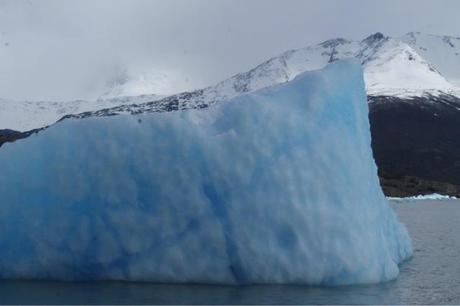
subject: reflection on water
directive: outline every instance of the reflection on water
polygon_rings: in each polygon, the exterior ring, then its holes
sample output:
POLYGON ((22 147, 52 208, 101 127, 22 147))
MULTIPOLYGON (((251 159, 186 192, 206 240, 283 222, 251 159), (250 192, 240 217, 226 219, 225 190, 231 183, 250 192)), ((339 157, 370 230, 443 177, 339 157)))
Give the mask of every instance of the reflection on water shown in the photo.
POLYGON ((81 283, 15 281, 0 281, 0 304, 7 304, 73 304, 240 304, 420 304, 460 304, 460 241, 457 237, 460 233, 460 201, 429 201, 393 204, 401 220, 407 225, 414 242, 414 258, 401 265, 401 274, 396 281, 375 285, 336 287, 331 288, 296 286, 239 286, 171 285, 140 283, 114 282, 81 283))
POLYGON ((174 285, 165 285, 138 283, 108 282, 94 284, 90 283, 18 282, 8 282, 0 287, 1 303, 20 303, 57 304, 61 303, 90 304, 188 304, 286 304, 312 303, 317 304, 326 303, 333 304, 348 303, 353 304, 358 303, 395 303, 390 294, 391 285, 367 286, 355 286, 335 288, 330 288, 295 286, 244 286, 240 287, 228 286, 174 285))

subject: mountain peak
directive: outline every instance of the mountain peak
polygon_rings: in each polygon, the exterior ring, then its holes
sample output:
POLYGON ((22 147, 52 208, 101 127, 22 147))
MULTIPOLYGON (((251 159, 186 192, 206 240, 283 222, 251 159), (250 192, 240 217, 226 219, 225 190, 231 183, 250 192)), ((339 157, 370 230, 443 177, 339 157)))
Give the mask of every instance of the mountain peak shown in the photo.
POLYGON ((335 38, 337 39, 333 39, 327 40, 319 44, 320 45, 323 47, 328 48, 334 48, 338 46, 339 45, 346 44, 351 42, 343 38, 335 38))
POLYGON ((361 41, 364 43, 371 45, 382 40, 386 39, 386 38, 381 32, 377 32, 369 36, 363 40, 361 41))

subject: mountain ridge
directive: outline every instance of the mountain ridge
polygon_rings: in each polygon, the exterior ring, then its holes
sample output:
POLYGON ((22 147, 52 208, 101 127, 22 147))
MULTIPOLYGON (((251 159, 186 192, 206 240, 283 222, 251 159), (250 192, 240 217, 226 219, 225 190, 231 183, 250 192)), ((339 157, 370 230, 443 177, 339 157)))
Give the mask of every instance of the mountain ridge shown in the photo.
POLYGON ((92 101, 49 102, 11 101, 0 101, 0 129, 10 129, 22 132, 44 127, 62 119, 73 118, 83 118, 91 116, 106 116, 122 114, 137 114, 145 112, 156 112, 207 107, 215 103, 227 100, 244 93, 292 80, 299 73, 309 70, 317 70, 334 61, 347 58, 358 58, 363 66, 367 95, 406 97, 448 94, 460 97, 460 89, 445 78, 444 74, 449 75, 452 80, 460 79, 460 66, 457 74, 445 68, 446 64, 439 54, 444 52, 456 57, 457 47, 460 54, 460 38, 448 36, 439 36, 417 32, 410 32, 398 38, 392 38, 377 32, 359 41, 349 40, 342 38, 331 39, 303 48, 289 50, 269 59, 250 70, 240 73, 207 88, 167 96, 149 95, 126 97, 114 97, 92 101), (425 60, 416 50, 422 50, 432 61, 425 60), (442 44, 435 51, 432 45, 442 44))
POLYGON ((365 80, 370 86, 366 85, 367 95, 410 97, 430 95, 446 95, 460 96, 460 89, 448 82, 437 69, 425 60, 411 47, 398 39, 394 39, 377 32, 360 41, 353 41, 340 38, 328 40, 318 44, 299 49, 289 50, 269 59, 250 70, 233 76, 212 86, 194 91, 181 93, 153 102, 130 106, 124 105, 108 109, 100 110, 92 114, 87 113, 67 116, 66 118, 82 118, 93 115, 95 116, 114 115, 127 113, 134 114, 146 112, 170 111, 170 110, 207 107, 217 102, 224 101, 244 93, 292 80, 295 76, 304 71, 320 69, 332 61, 354 57, 360 59, 364 69, 365 80), (395 61, 393 70, 388 71, 380 69, 395 61), (393 77, 399 73, 405 73, 402 81, 393 77), (407 69, 399 69, 400 63, 407 64, 407 69), (398 87, 401 83, 407 85, 402 87, 398 87), (378 77, 386 74, 386 78, 378 77), (411 86, 407 86, 409 80, 411 86), (422 73, 423 77, 418 76, 422 73))

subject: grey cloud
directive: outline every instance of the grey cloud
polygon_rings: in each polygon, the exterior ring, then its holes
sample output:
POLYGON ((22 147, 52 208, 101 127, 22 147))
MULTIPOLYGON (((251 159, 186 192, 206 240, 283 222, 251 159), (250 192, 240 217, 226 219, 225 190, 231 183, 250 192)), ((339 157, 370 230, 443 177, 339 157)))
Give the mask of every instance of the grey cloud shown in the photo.
POLYGON ((234 74, 248 69, 268 58, 289 49, 301 47, 335 37, 359 39, 377 30, 392 36, 401 35, 409 31, 415 31, 460 36, 460 19, 456 16, 460 10, 460 1, 429 1, 413 0, 409 1, 327 0, 310 1, 294 0, 86 0, 63 1, 58 0, 0 0, 0 97, 16 99, 63 99, 94 98, 102 93, 106 85, 118 79, 144 73, 156 73, 166 84, 158 89, 160 94, 191 89, 212 84, 234 74))

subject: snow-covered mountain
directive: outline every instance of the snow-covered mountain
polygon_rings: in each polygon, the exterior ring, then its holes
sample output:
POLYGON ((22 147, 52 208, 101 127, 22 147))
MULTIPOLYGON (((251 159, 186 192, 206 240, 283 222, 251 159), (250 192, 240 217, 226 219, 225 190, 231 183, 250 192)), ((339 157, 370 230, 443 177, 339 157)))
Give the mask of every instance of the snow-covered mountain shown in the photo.
MULTIPOLYGON (((359 42, 346 40, 341 38, 327 41, 320 44, 301 49, 288 51, 267 61, 248 72, 240 74, 217 85, 216 89, 221 92, 225 92, 230 95, 251 91, 263 87, 291 80, 300 73, 307 70, 313 70, 322 68, 328 63, 341 59, 353 57, 358 58, 363 66, 367 92, 371 95, 421 96, 428 92, 460 93, 459 89, 455 85, 455 80, 460 78, 460 69, 446 70, 443 60, 431 62, 425 59, 412 47, 403 41, 406 36, 399 38, 389 38, 380 33, 376 33, 359 42)), ((451 54, 450 45, 443 44, 430 56, 442 58, 444 53, 451 54)), ((450 60, 458 66, 460 62, 460 57, 450 60)), ((457 38, 449 38, 449 41, 453 41, 457 38)))
MULTIPOLYGON (((454 72, 448 74, 453 77, 453 82, 444 76, 444 67, 436 63, 432 64, 421 56, 401 38, 388 38, 380 33, 376 33, 359 42, 340 39, 329 40, 320 44, 301 49, 288 51, 267 61, 248 72, 237 75, 209 90, 224 93, 230 96, 252 91, 262 87, 289 81, 303 71, 319 69, 323 67, 328 63, 341 59, 353 57, 358 58, 363 66, 367 92, 371 95, 422 96, 428 92, 436 94, 440 92, 449 93, 460 93, 459 89, 455 85, 455 79, 460 77, 460 68, 455 76, 454 72)), ((439 57, 443 56, 442 48, 446 49, 446 53, 450 53, 449 46, 443 45, 436 51, 439 57)), ((451 62, 460 63, 460 55, 457 59, 453 58, 451 62)))
POLYGON ((424 92, 431 91, 440 91, 447 92, 454 90, 455 86, 448 81, 432 66, 419 55, 413 48, 401 41, 396 39, 385 39, 380 41, 377 45, 372 45, 360 52, 357 56, 361 59, 364 69, 364 75, 366 82, 366 88, 369 95, 381 95, 414 96, 423 95, 424 92))
POLYGON ((433 35, 420 33, 421 32, 410 32, 399 39, 410 46, 427 61, 431 63, 443 76, 449 80, 449 82, 457 86, 460 86, 460 37, 442 36, 433 35))
POLYGON ((146 112, 170 111, 179 109, 198 108, 206 107, 220 101, 224 101, 244 93, 291 80, 301 72, 319 69, 336 60, 355 57, 361 61, 368 95, 373 96, 420 97, 428 94, 433 96, 446 94, 460 96, 459 82, 460 78, 460 38, 413 33, 409 33, 401 37, 393 38, 387 37, 380 33, 376 33, 360 41, 352 41, 341 38, 329 40, 319 44, 295 50, 290 50, 268 60, 249 71, 238 74, 211 87, 164 97, 153 95, 124 98, 117 97, 125 91, 108 93, 109 98, 91 102, 85 101, 59 102, 16 102, 6 101, 0 103, 0 129, 11 129, 23 131, 48 125, 65 116, 77 118, 92 116, 103 116, 127 113, 134 114, 146 112))
MULTIPOLYGON (((352 41, 341 38, 329 40, 319 44, 300 49, 287 51, 280 55, 270 59, 251 70, 234 76, 213 86, 204 89, 182 93, 151 102, 135 105, 124 105, 91 113, 87 113, 70 116, 78 118, 90 116, 103 116, 127 113, 134 114, 145 112, 153 112, 206 107, 220 101, 224 101, 244 93, 291 80, 300 73, 304 71, 320 69, 329 63, 341 59, 357 57, 362 63, 368 96, 395 96, 404 98, 425 96, 449 95, 460 96, 460 89, 454 85, 456 77, 454 72, 450 72, 448 79, 444 74, 445 68, 437 62, 432 63, 423 58, 416 50, 403 41, 410 33, 402 37, 396 38, 385 37, 382 33, 376 33, 360 41, 352 41)), ((443 53, 451 53, 451 45, 443 43, 432 53, 442 57, 443 53)), ((457 41, 452 36, 448 41, 457 41)))
POLYGON ((110 108, 122 105, 130 105, 138 103, 142 104, 150 101, 154 101, 162 98, 165 96, 151 95, 142 95, 140 96, 120 96, 104 99, 100 99, 92 101, 83 100, 65 101, 17 101, 4 99, 0 99, 0 130, 5 129, 9 129, 23 132, 47 126, 57 121, 67 115, 95 111, 106 108, 110 108))
POLYGON ((105 100, 123 97, 130 97, 143 96, 160 93, 164 97, 178 92, 172 88, 171 84, 179 84, 179 87, 183 87, 186 88, 187 77, 183 77, 181 78, 177 77, 177 72, 171 71, 169 75, 168 74, 150 69, 129 72, 125 69, 121 69, 121 71, 116 72, 115 75, 106 85, 105 91, 98 97, 98 100, 105 100))

